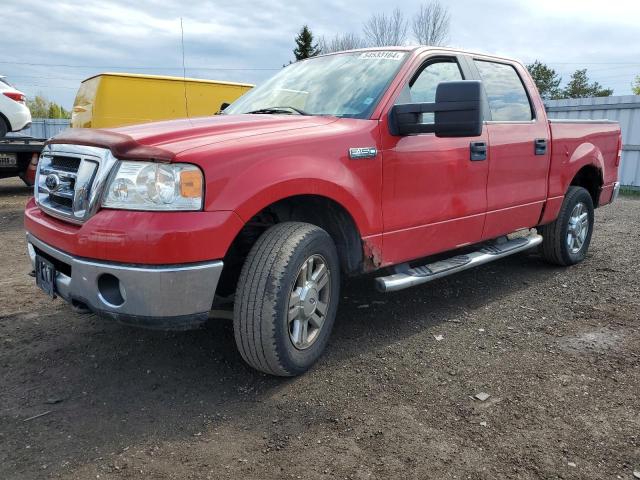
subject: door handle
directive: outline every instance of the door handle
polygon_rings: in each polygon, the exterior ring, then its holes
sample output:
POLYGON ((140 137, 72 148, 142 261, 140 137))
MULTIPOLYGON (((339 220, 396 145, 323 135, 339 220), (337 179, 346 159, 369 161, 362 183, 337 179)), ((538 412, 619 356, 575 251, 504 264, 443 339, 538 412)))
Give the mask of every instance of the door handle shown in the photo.
POLYGON ((547 140, 545 139, 535 139, 534 142, 535 155, 545 155, 547 150, 547 140))
POLYGON ((481 161, 486 160, 487 156, 487 146, 485 142, 470 142, 470 161, 481 161))

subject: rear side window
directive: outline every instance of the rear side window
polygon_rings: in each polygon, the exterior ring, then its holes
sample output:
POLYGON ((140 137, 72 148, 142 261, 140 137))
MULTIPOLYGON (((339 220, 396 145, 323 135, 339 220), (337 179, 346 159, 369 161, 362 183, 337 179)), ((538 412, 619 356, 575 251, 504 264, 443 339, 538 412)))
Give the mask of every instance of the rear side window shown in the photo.
POLYGON ((475 60, 475 64, 478 69, 486 91, 493 121, 529 121, 533 119, 532 108, 524 86, 514 66, 486 61, 475 60))

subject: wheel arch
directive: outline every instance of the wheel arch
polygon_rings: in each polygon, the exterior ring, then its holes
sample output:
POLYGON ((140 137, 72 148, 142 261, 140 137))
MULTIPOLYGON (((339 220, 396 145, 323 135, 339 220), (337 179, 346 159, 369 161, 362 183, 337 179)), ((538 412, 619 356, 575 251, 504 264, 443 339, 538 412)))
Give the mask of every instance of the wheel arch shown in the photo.
POLYGON ((236 235, 231 244, 224 259, 225 268, 221 280, 221 290, 226 293, 234 291, 242 265, 252 247, 261 235, 271 226, 288 221, 304 222, 323 228, 330 235, 336 246, 342 270, 347 274, 355 274, 364 270, 364 244, 361 231, 352 213, 340 202, 326 195, 305 193, 286 196, 270 202, 250 215, 242 228, 236 235))
POLYGON ((597 207, 600 190, 603 184, 605 164, 604 158, 599 148, 591 142, 586 142, 579 145, 574 151, 569 160, 571 176, 569 182, 565 185, 564 192, 565 196, 570 186, 580 186, 586 189, 590 193, 595 207, 597 207))
POLYGON ((599 202, 600 192, 603 185, 603 170, 592 164, 588 164, 581 167, 574 175, 567 189, 572 186, 578 186, 586 189, 589 193, 592 199, 594 207, 597 207, 599 202))

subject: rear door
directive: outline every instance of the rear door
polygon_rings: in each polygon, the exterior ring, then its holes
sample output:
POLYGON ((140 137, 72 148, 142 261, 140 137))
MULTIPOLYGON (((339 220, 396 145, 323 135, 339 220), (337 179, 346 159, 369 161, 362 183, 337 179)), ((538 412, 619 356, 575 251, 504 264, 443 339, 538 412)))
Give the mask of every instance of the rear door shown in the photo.
POLYGON ((521 228, 532 227, 538 223, 547 194, 547 179, 550 157, 550 136, 543 105, 528 93, 530 80, 520 65, 497 61, 493 59, 475 58, 471 61, 476 77, 483 82, 488 102, 486 128, 489 139, 489 168, 487 186, 487 214, 482 235, 484 239, 493 238, 521 228))

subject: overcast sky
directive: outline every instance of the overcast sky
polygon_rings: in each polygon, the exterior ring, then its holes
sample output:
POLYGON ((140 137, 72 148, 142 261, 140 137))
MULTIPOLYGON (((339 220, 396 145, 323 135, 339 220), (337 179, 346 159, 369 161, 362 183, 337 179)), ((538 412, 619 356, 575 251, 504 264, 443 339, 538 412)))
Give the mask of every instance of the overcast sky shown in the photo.
MULTIPOLYGON (((388 12, 398 5, 409 18, 423 1, 353 0, 324 0, 320 2, 297 2, 290 0, 219 1, 141 0, 3 0, 0 15, 0 31, 4 32, 0 49, 0 72, 29 96, 41 93, 70 109, 80 81, 97 73, 109 71, 181 75, 180 16, 184 23, 185 58, 188 76, 259 83, 292 59, 293 39, 302 24, 308 24, 316 37, 360 31, 363 23, 373 12, 388 12)), ((614 90, 617 95, 630 94, 633 77, 640 73, 640 0, 441 0, 449 8, 451 16, 450 46, 513 57, 528 63, 538 59, 552 66, 566 79, 576 68, 587 68, 591 78, 614 90)))

